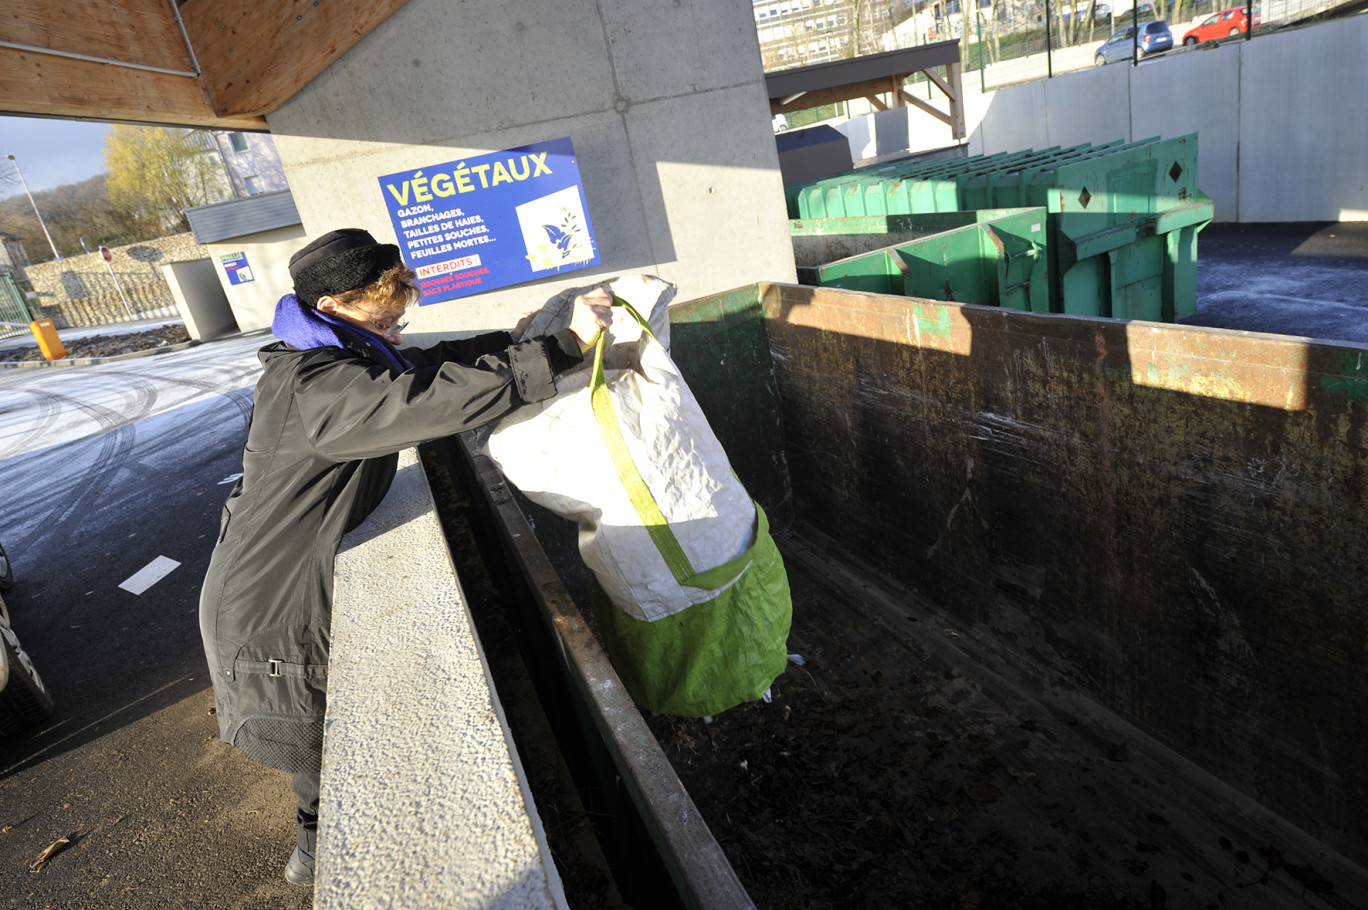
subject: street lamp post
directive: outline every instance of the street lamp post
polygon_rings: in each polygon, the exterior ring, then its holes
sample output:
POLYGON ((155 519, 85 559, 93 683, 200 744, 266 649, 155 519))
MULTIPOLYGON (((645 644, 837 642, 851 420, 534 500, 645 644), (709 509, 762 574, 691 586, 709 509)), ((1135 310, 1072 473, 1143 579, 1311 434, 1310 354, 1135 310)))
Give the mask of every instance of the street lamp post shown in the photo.
POLYGON ((24 188, 27 196, 53 252, 55 259, 60 260, 63 258, 57 249, 36 205, 21 170, 13 153, 6 156, 13 164, 24 188))

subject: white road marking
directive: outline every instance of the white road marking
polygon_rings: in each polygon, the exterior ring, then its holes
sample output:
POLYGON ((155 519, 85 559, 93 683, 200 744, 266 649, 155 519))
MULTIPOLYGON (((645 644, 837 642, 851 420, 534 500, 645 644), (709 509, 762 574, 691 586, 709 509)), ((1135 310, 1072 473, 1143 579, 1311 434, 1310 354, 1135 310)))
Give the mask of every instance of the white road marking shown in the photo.
POLYGON ((139 596, 181 564, 177 561, 172 560, 164 556, 159 556, 149 564, 119 585, 119 588, 130 592, 139 596))

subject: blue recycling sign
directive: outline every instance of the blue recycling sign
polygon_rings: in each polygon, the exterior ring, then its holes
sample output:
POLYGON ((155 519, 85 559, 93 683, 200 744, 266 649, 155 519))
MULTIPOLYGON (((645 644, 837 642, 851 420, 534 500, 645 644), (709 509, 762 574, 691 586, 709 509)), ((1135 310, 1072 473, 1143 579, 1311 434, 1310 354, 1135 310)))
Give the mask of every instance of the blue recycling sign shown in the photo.
POLYGON ((254 276, 246 258, 245 252, 235 252, 237 253, 224 254, 220 256, 220 261, 230 285, 243 284, 254 280, 254 276))
POLYGON ((379 183, 405 263, 416 272, 422 306, 596 265, 600 262, 571 139, 567 137, 379 177, 379 183))

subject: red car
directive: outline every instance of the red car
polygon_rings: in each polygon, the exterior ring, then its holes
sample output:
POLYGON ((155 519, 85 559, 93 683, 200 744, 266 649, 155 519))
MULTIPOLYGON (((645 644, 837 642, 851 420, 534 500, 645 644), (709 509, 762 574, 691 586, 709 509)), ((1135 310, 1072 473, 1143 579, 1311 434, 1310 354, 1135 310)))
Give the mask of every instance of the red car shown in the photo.
MULTIPOLYGON (((1202 42, 1233 37, 1245 32, 1247 20, 1245 6, 1226 9, 1213 14, 1184 35, 1182 42, 1185 46, 1191 46, 1202 42)), ((1254 9, 1254 27, 1258 28, 1261 23, 1260 11, 1257 5, 1254 9)))

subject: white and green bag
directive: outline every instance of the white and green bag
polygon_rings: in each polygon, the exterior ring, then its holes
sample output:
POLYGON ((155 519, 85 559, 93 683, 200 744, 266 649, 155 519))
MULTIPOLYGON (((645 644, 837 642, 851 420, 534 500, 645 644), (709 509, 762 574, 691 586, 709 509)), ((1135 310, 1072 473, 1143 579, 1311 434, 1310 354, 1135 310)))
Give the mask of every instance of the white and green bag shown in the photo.
MULTIPOLYGON (((787 577, 764 516, 732 472, 729 461, 659 336, 668 332, 668 306, 674 287, 654 277, 616 279, 609 287, 619 308, 612 329, 595 348, 593 366, 558 376, 558 396, 524 408, 499 423, 488 436, 488 450, 507 478, 533 501, 579 524, 579 550, 609 602, 596 612, 613 666, 638 705, 660 713, 705 717, 762 696, 785 666, 791 607, 787 577)), ((576 290, 547 303, 548 319, 531 323, 529 335, 555 329, 576 290)))

